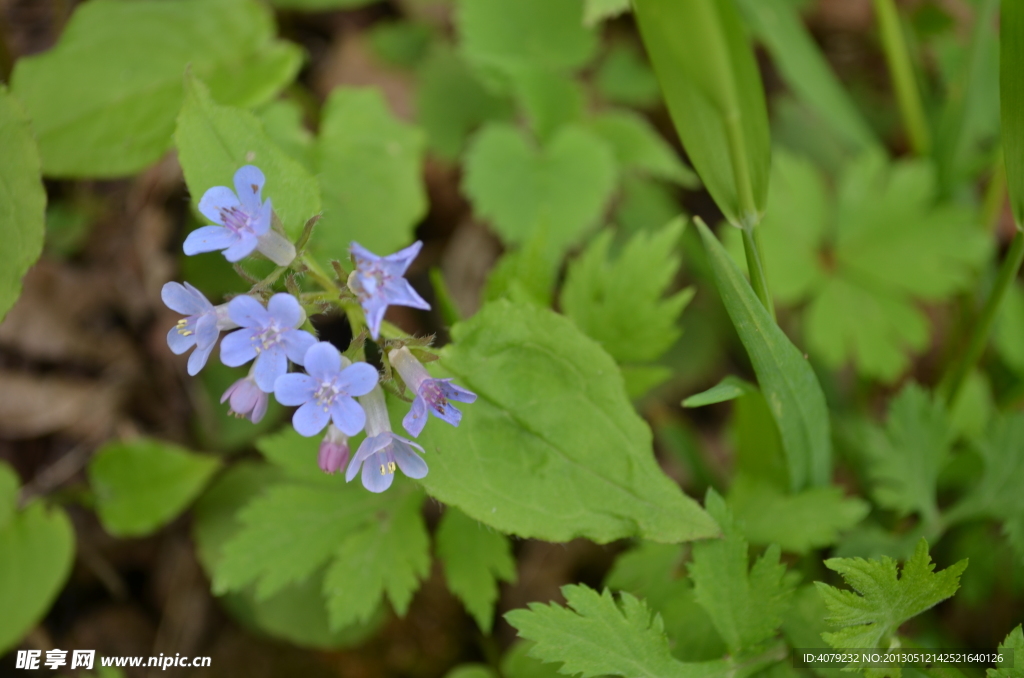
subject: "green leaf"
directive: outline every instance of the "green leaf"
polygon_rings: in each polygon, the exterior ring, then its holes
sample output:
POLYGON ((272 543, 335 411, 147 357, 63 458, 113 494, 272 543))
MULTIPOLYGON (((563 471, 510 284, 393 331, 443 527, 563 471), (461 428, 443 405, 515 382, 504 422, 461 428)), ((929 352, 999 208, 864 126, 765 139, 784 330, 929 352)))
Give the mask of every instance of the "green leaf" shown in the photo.
POLYGON ((334 9, 352 9, 369 5, 379 1, 380 0, 270 0, 270 4, 282 9, 289 9, 311 11, 324 11, 334 9))
POLYGON ((870 426, 865 430, 864 453, 870 464, 873 495, 878 505, 895 510, 901 515, 917 512, 928 522, 938 519, 936 495, 939 474, 949 457, 952 435, 943 405, 918 385, 912 383, 907 385, 891 403, 885 429, 870 426))
POLYGON ((597 45, 596 35, 582 25, 583 0, 460 0, 457 5, 456 19, 461 51, 468 61, 489 75, 506 76, 526 67, 566 71, 578 68, 588 62, 597 45))
POLYGON ((563 678, 564 674, 558 670, 558 665, 553 663, 545 663, 529 654, 535 644, 528 641, 518 641, 503 655, 500 666, 501 675, 507 678, 563 678))
POLYGON ((453 669, 446 674, 445 678, 498 678, 498 676, 492 668, 483 664, 464 664, 453 669))
POLYGON ((636 171, 655 178, 673 182, 688 188, 697 188, 699 180, 692 170, 684 165, 674 150, 658 133, 644 117, 627 110, 613 110, 598 114, 589 123, 590 128, 610 145, 621 170, 636 171))
POLYGON ((294 482, 275 483, 236 514, 243 528, 223 546, 221 559, 213 578, 213 591, 218 594, 241 589, 255 582, 257 598, 265 599, 292 583, 302 582, 328 561, 345 539, 365 527, 378 511, 384 511, 397 499, 393 496, 385 497, 367 492, 357 484, 345 484, 344 479, 335 476, 333 486, 294 482))
POLYGON ((693 288, 687 288, 665 298, 666 292, 672 284, 681 264, 681 258, 677 249, 686 222, 678 218, 656 233, 639 233, 633 236, 614 261, 608 261, 613 232, 607 229, 594 238, 580 257, 570 264, 561 296, 561 307, 582 331, 599 342, 618 363, 649 362, 661 357, 680 337, 679 320, 683 310, 694 294, 693 288))
POLYGON ((489 91, 461 58, 444 45, 436 45, 418 74, 416 96, 417 123, 425 130, 430 148, 446 161, 455 161, 462 152, 468 136, 479 126, 491 120, 511 120, 514 110, 510 101, 489 91))
POLYGON ((706 509, 718 522, 724 534, 723 538, 695 543, 692 548, 693 561, 689 567, 696 600, 708 613, 714 626, 732 654, 755 647, 772 637, 782 622, 782 616, 792 592, 792 585, 785 578, 786 566, 779 562, 780 548, 774 544, 748 569, 748 547, 724 501, 713 489, 709 489, 705 504, 706 509))
POLYGON ((535 642, 529 654, 546 662, 562 662, 562 674, 580 674, 585 678, 609 674, 633 677, 684 678, 701 678, 721 674, 730 664, 725 660, 688 664, 677 661, 671 655, 660 616, 652 614, 644 603, 629 593, 622 593, 618 604, 607 589, 602 593, 581 585, 569 585, 561 588, 569 608, 553 604, 529 603, 529 610, 515 610, 506 614, 506 618, 522 637, 535 642))
POLYGON ((521 244, 528 241, 538 227, 547 227, 547 242, 552 251, 562 251, 578 240, 585 230, 598 221, 611 197, 615 182, 615 162, 611 150, 594 134, 575 126, 562 127, 542 148, 532 147, 528 138, 513 126, 501 123, 490 123, 475 137, 466 155, 463 188, 478 215, 489 220, 506 244, 521 244))
POLYGON ((834 486, 812 488, 795 494, 786 494, 768 482, 741 475, 735 478, 729 492, 728 503, 744 536, 752 543, 760 545, 778 544, 783 550, 803 555, 813 550, 835 544, 839 538, 839 533, 853 528, 870 512, 870 505, 861 499, 844 497, 842 489, 834 486))
POLYGON ((834 133, 840 137, 851 151, 860 152, 879 144, 877 139, 830 66, 802 21, 796 6, 791 0, 739 0, 738 5, 746 21, 755 35, 768 49, 777 68, 789 87, 814 110, 818 118, 828 125, 834 133))
POLYGON ((631 234, 643 231, 654 231, 681 215, 685 218, 686 215, 677 199, 675 187, 666 185, 662 182, 637 175, 622 177, 620 194, 612 221, 618 224, 623 234, 631 234))
POLYGON ((14 515, 17 501, 19 486, 19 478, 12 468, 6 462, 0 462, 0 530, 4 529, 14 515))
POLYGON ((581 119, 585 103, 585 93, 580 83, 572 77, 552 70, 536 68, 518 69, 512 79, 516 97, 522 106, 530 123, 531 128, 539 139, 546 141, 562 126, 578 122, 581 119))
POLYGON ((704 608, 695 600, 692 582, 681 575, 684 547, 642 541, 638 546, 619 556, 605 580, 605 586, 630 593, 644 599, 648 606, 662 618, 666 633, 672 645, 672 655, 683 661, 707 661, 720 658, 728 651, 704 608))
POLYGON ((324 259, 342 257, 353 239, 380 256, 389 254, 412 242, 414 226, 426 213, 427 201, 422 176, 424 137, 421 131, 395 118, 378 90, 339 88, 333 91, 323 109, 318 143, 318 173, 323 193, 324 215, 314 233, 311 245, 324 259))
POLYGON ((634 0, 634 12, 674 123, 690 159, 713 198, 730 222, 737 225, 757 223, 764 212, 768 188, 770 143, 764 90, 749 41, 732 0, 694 0, 683 3, 672 0, 634 0))
POLYGON ((454 343, 442 350, 440 363, 447 375, 480 396, 476 403, 466 407, 460 427, 429 425, 420 438, 432 470, 421 482, 431 495, 502 532, 552 541, 564 541, 583 536, 603 544, 630 535, 670 543, 712 536, 718 532, 712 520, 661 471, 653 456, 650 430, 629 404, 614 361, 593 341, 580 333, 569 319, 537 306, 498 301, 486 305, 477 315, 451 329, 454 343))
POLYGON ((585 26, 594 26, 602 21, 622 14, 630 10, 630 0, 585 0, 583 20, 585 26))
POLYGON ((428 575, 430 568, 429 538, 421 513, 423 495, 419 492, 412 492, 403 497, 391 497, 390 509, 383 518, 371 521, 360 529, 348 533, 338 544, 333 564, 328 568, 324 582, 324 590, 332 627, 339 628, 356 621, 365 622, 377 608, 382 595, 386 593, 395 610, 400 616, 404 616, 421 579, 428 575))
POLYGON ((761 390, 768 402, 782 438, 788 467, 791 490, 797 491, 809 486, 827 485, 831 475, 831 446, 829 416, 823 392, 808 362, 772 319, 724 248, 702 222, 697 221, 720 295, 754 367, 761 390))
POLYGON ((39 154, 28 119, 22 107, 0 83, 0 146, 4 149, 0 157, 0 239, 5 244, 0 250, 0 321, 20 296, 23 277, 42 252, 46 221, 46 194, 41 180, 39 154))
POLYGON ((1003 661, 998 663, 998 668, 988 669, 986 673, 987 678, 1024 678, 1024 666, 1015 665, 1015 661, 1019 663, 1020 658, 1024 657, 1024 632, 1022 632, 1022 625, 1018 624, 1007 636, 997 649, 1007 657, 1003 661))
POLYGON ((0 653, 5 654, 17 645, 23 636, 40 621, 53 602, 68 576, 74 559, 74 533, 71 523, 62 509, 45 507, 41 502, 34 502, 23 511, 10 517, 5 524, 0 524, 0 597, 0 653))
POLYGON ((490 633, 492 627, 495 605, 498 598, 498 581, 516 582, 516 568, 509 541, 504 535, 483 526, 457 509, 449 506, 443 515, 435 536, 437 554, 443 565, 448 588, 461 600, 484 633, 490 633))
POLYGON ((640 108, 648 108, 660 102, 660 89, 656 78, 650 67, 643 59, 637 49, 625 43, 613 43, 595 73, 594 84, 601 95, 611 103, 632 106, 640 108))
POLYGON ((1018 228, 1024 228, 1024 83, 1019 76, 1024 69, 1024 6, 1019 2, 1003 0, 1000 18, 1000 83, 1001 135, 1006 166, 1007 186, 1013 215, 1018 228))
POLYGON ((991 423, 984 436, 974 441, 972 446, 984 463, 983 473, 978 483, 963 499, 960 503, 951 509, 948 518, 959 520, 984 517, 1005 521, 1024 519, 1024 494, 1020 491, 1024 483, 1024 414, 1014 413, 1000 415, 991 423))
POLYGON ((432 28, 427 24, 414 21, 382 21, 373 25, 368 31, 368 38, 374 55, 387 64, 410 70, 414 69, 422 62, 428 51, 434 36, 432 28))
POLYGON ((1020 341, 1020 337, 1024 336, 1024 288, 1019 284, 1013 284, 1007 287, 1005 296, 997 317, 993 337, 993 343, 1003 361, 1019 375, 1024 375, 1024 342, 1020 341))
POLYGON ((691 408, 704 406, 733 400, 756 391, 756 386, 744 380, 729 374, 717 384, 706 391, 687 397, 682 403, 683 407, 691 408))
POLYGON ((504 297, 517 302, 532 303, 544 307, 550 307, 561 259, 553 256, 547 245, 547 228, 542 224, 521 248, 505 252, 488 275, 484 291, 484 300, 490 301, 504 297))
POLYGON ((746 475, 771 485, 781 492, 786 493, 790 491, 789 474, 781 437, 770 406, 761 391, 753 391, 737 399, 733 406, 733 417, 731 423, 736 459, 735 474, 746 475))
MULTIPOLYGON (((808 347, 830 367, 837 368, 852 360, 860 374, 892 382, 910 365, 910 352, 926 348, 929 331, 927 317, 913 305, 916 300, 938 301, 970 286, 990 247, 986 234, 976 225, 977 215, 961 207, 935 202, 935 172, 928 160, 889 162, 881 152, 868 152, 846 165, 834 197, 827 193, 825 180, 811 162, 783 152, 775 152, 769 208, 760 228, 765 262, 777 300, 790 306, 808 301, 806 332, 808 347)), ((734 238, 734 251, 739 249, 738 238, 734 238)))
POLYGON ((304 112, 301 105, 293 99, 277 99, 257 110, 256 114, 262 124, 266 134, 274 144, 288 155, 299 162, 303 167, 312 172, 314 165, 313 155, 314 143, 314 136, 305 126, 303 120, 304 112))
POLYGON ((291 238, 298 236, 307 220, 320 210, 320 192, 315 178, 296 160, 286 154, 268 137, 259 120, 253 114, 235 107, 220 105, 213 101, 205 84, 189 75, 186 79, 186 93, 174 136, 181 165, 195 208, 207 189, 216 186, 234 187, 233 176, 240 167, 249 164, 257 165, 267 177, 262 197, 272 199, 274 209, 291 238))
MULTIPOLYGON (((356 645, 376 631, 384 616, 378 611, 373 623, 356 625, 336 631, 331 631, 322 591, 323 581, 322 573, 318 573, 302 583, 288 586, 266 599, 257 600, 251 587, 222 596, 219 601, 245 625, 300 646, 324 649, 332 649, 356 645)), ((243 527, 236 517, 238 511, 268 487, 280 480, 281 473, 271 465, 246 461, 231 467, 214 482, 196 503, 193 530, 199 559, 211 579, 219 566, 222 546, 243 527)))
POLYGON ((303 60, 299 47, 276 39, 272 13, 260 3, 249 0, 183 0, 171 3, 152 0, 95 0, 77 7, 54 50, 16 61, 11 88, 26 105, 39 141, 44 173, 51 176, 86 177, 115 177, 133 174, 158 160, 171 146, 174 120, 184 98, 182 77, 187 67, 194 76, 207 81, 219 102, 247 107, 265 102, 295 77, 303 60))
POLYGON ((182 513, 199 494, 220 465, 218 460, 209 456, 196 454, 162 441, 142 438, 134 440, 108 444, 96 453, 88 467, 89 480, 96 497, 96 510, 105 529, 114 536, 121 537, 146 535, 156 530, 182 513))
POLYGON ((913 555, 904 564, 901 575, 897 578, 897 561, 884 556, 879 560, 866 560, 859 558, 832 558, 824 561, 826 567, 840 574, 855 591, 841 590, 821 582, 815 582, 828 610, 827 621, 834 627, 842 627, 839 631, 823 634, 823 638, 835 648, 888 648, 890 640, 901 624, 953 595, 959 587, 959 576, 967 566, 967 560, 962 560, 940 572, 933 572, 935 567, 929 555, 927 542, 922 538, 918 543, 913 555))
POLYGON ((649 392, 670 380, 674 375, 672 368, 662 365, 624 365, 621 369, 627 395, 633 400, 639 399, 649 392))

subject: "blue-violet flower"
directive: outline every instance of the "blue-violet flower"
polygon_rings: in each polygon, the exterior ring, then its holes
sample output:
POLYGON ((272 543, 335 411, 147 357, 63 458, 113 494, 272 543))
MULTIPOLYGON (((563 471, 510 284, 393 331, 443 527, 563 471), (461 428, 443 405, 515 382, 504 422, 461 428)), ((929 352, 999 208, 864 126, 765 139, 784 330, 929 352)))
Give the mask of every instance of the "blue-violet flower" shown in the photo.
POLYGON ((287 265, 294 259, 296 252, 293 244, 271 229, 272 217, 271 199, 261 202, 261 191, 265 181, 263 173, 255 166, 245 165, 234 174, 235 192, 225 186, 216 186, 206 191, 198 204, 200 212, 217 225, 201 227, 192 232, 185 240, 183 248, 186 255, 222 250, 227 261, 237 262, 257 249, 278 265, 287 265))
POLYGON ((179 313, 186 314, 168 333, 167 342, 171 351, 177 355, 182 354, 195 345, 196 350, 190 355, 187 368, 190 375, 195 376, 204 366, 222 330, 239 327, 229 317, 226 304, 215 306, 209 302, 201 292, 187 282, 183 285, 176 282, 168 282, 162 287, 161 296, 166 306, 179 313))
POLYGON ((422 242, 418 241, 412 245, 396 253, 382 257, 376 255, 354 242, 350 244, 350 250, 355 260, 356 267, 348 281, 348 286, 356 295, 364 311, 372 338, 377 339, 386 308, 390 305, 400 305, 427 310, 431 307, 411 286, 403 277, 407 269, 422 247, 422 242))
POLYGON ((365 488, 376 493, 384 492, 392 485, 396 468, 401 469, 406 476, 417 479, 425 477, 428 471, 427 463, 413 449, 424 451, 421 446, 397 435, 392 432, 383 391, 378 386, 359 399, 366 413, 366 437, 360 445, 346 472, 346 481, 351 481, 362 467, 361 479, 365 488))
POLYGON ((333 474, 345 467, 349 460, 350 450, 348 443, 348 437, 333 424, 329 424, 324 438, 319 446, 318 459, 318 464, 321 470, 328 474, 333 474))
POLYGON ((269 395, 261 390, 256 383, 251 371, 247 377, 237 380, 225 391, 220 400, 221 403, 230 400, 229 414, 241 418, 247 418, 254 424, 262 420, 267 410, 269 402, 269 395))
POLYGON ((367 394, 378 382, 378 374, 375 368, 364 362, 353 364, 342 356, 334 346, 326 342, 318 342, 308 349, 304 357, 304 365, 308 374, 291 373, 280 376, 276 382, 274 391, 278 402, 288 406, 300 405, 293 416, 293 426, 299 434, 308 437, 317 435, 331 420, 344 435, 354 435, 363 429, 366 419, 363 410, 353 397, 367 394))
POLYGON ((225 336, 221 344, 221 360, 228 367, 238 367, 256 358, 252 373, 258 387, 266 393, 273 392, 276 379, 286 373, 288 359, 301 366, 308 349, 318 341, 311 333, 295 329, 305 321, 305 313, 294 296, 280 292, 271 297, 266 308, 252 296, 237 296, 227 304, 230 318, 242 328, 225 336))
POLYGON ((426 423, 428 411, 434 416, 454 426, 458 426, 463 415, 450 401, 470 403, 476 401, 477 395, 451 383, 452 379, 432 378, 423 366, 406 347, 390 350, 389 355, 391 363, 398 371, 402 378, 415 395, 412 407, 402 421, 404 429, 414 437, 418 437, 426 423))

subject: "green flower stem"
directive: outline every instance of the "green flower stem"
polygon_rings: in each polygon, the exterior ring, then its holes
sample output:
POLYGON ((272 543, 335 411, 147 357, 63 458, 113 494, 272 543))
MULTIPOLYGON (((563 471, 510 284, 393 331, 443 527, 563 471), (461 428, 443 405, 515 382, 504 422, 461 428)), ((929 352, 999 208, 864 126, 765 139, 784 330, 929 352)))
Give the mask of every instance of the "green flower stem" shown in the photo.
POLYGON ((1006 169, 1002 147, 997 154, 990 179, 983 198, 982 207, 982 226, 989 231, 995 231, 999 225, 1007 194, 1006 169))
POLYGON ((901 114, 915 152, 919 155, 927 155, 931 148, 930 132, 922 104, 900 20, 894 0, 874 0, 873 4, 878 22, 887 63, 896 93, 901 114))
POLYGON ((770 314, 773 320, 777 318, 769 289, 760 240, 759 231, 753 226, 742 228, 744 250, 752 288, 770 314))
POLYGON ((991 329, 1006 292, 1015 279, 1024 258, 1024 232, 1018 229, 1006 257, 999 270, 995 283, 978 319, 974 326, 963 358, 955 364, 947 378, 940 387, 940 391, 948 407, 952 407, 967 376, 978 362, 986 346, 991 329))

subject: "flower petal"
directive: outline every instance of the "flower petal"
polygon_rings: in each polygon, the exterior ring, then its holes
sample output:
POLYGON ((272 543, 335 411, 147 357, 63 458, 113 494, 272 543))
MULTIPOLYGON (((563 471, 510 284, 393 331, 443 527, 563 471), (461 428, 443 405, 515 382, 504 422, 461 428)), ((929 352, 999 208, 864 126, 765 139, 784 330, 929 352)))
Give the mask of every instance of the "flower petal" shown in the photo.
POLYGON ((242 295, 233 298, 228 304, 228 312, 230 319, 241 327, 252 328, 264 328, 270 325, 271 317, 269 313, 257 299, 249 296, 242 295))
POLYGON ((384 449, 391 443, 393 435, 390 431, 386 431, 374 436, 367 436, 360 445, 357 451, 354 460, 361 462, 384 449))
POLYGON ((221 343, 220 354, 221 362, 228 367, 238 367, 254 359, 257 353, 253 344, 254 331, 249 329, 240 329, 225 336, 221 343))
POLYGON ((200 201, 198 207, 199 211, 211 221, 216 224, 223 225, 223 220, 220 211, 240 207, 239 199, 231 189, 225 186, 217 186, 209 189, 205 192, 200 201))
POLYGON ((400 439, 396 439, 393 443, 391 448, 396 462, 398 466, 407 477, 415 479, 423 478, 428 472, 428 467, 424 459, 415 452, 410 445, 400 439))
POLYGON ((265 392, 273 392, 276 380, 287 373, 288 369, 287 358, 282 347, 274 346, 259 353, 256 358, 253 370, 253 376, 259 388, 265 392))
POLYGON ((167 337, 167 342, 170 349, 174 354, 179 355, 183 354, 190 348, 196 344, 196 337, 194 333, 186 336, 180 333, 178 326, 174 326, 169 331, 167 337))
POLYGON ((317 343, 317 339, 311 334, 303 330, 291 329, 281 333, 280 338, 283 347, 287 356, 293 363, 304 366, 305 356, 308 350, 317 343))
POLYGON ((390 305, 398 305, 411 307, 426 310, 430 310, 431 306, 420 296, 404 278, 395 278, 385 281, 383 294, 390 305))
POLYGON ((258 397, 254 406, 249 416, 250 420, 254 425, 260 422, 266 413, 269 403, 269 398, 264 394, 258 397))
POLYGON ((341 355, 337 348, 328 342, 321 341, 314 344, 306 351, 302 363, 308 373, 320 381, 329 381, 337 376, 341 368, 341 355))
POLYGON ((193 231, 189 234, 183 244, 183 250, 185 254, 190 256, 196 254, 227 249, 236 243, 240 239, 237 234, 222 226, 204 226, 193 231))
POLYGON ((273 391, 277 400, 283 405, 292 406, 300 405, 313 399, 313 395, 319 384, 317 380, 307 375, 298 373, 289 373, 281 376, 275 381, 273 391))
POLYGON ((430 409, 432 415, 456 427, 460 424, 462 416, 461 411, 455 407, 449 402, 445 402, 444 407, 439 411, 436 409, 430 409))
POLYGON ((250 215, 255 216, 260 208, 260 195, 265 182, 265 176, 259 168, 253 165, 246 165, 237 170, 233 179, 239 202, 250 215))
POLYGON ((239 240, 223 251, 225 258, 230 262, 236 262, 251 254, 256 248, 258 244, 258 239, 255 234, 248 232, 242 232, 237 236, 239 240))
POLYGON ((298 326, 302 320, 304 314, 301 306, 293 295, 286 293, 279 293, 272 296, 267 304, 267 311, 280 327, 294 328, 298 326))
POLYGON ((467 390, 452 383, 452 379, 438 379, 437 381, 442 393, 446 399, 467 403, 473 403, 477 398, 477 394, 467 390))
POLYGON ((387 464, 390 460, 383 453, 379 453, 368 460, 363 464, 361 477, 364 487, 368 490, 375 493, 380 493, 385 491, 392 485, 394 478, 394 473, 387 470, 387 464))
POLYGON ((382 258, 382 262, 385 272, 389 275, 397 277, 403 276, 409 266, 419 253, 423 245, 422 241, 416 241, 415 243, 397 252, 382 258))
POLYGON ((222 403, 225 396, 230 398, 230 406, 231 410, 237 413, 245 413, 250 411, 255 405, 261 393, 259 389, 248 378, 244 378, 237 381, 222 397, 222 403))
POLYGON ((360 264, 360 260, 366 263, 372 263, 380 260, 382 258, 371 252, 357 243, 352 241, 349 248, 351 254, 355 257, 357 266, 360 264))
MULTIPOLYGON (((176 282, 168 282, 161 288, 161 297, 164 304, 170 309, 187 316, 196 315, 208 310, 207 306, 199 303, 192 291, 181 284, 176 282)), ((209 303, 204 297, 203 302, 209 303)))
POLYGON ((402 424, 406 431, 414 437, 418 437, 425 426, 427 418, 427 405, 422 397, 417 396, 413 402, 411 409, 402 420, 402 424))
POLYGON ((370 392, 378 382, 379 374, 374 367, 365 362, 359 362, 351 365, 342 370, 337 384, 350 396, 362 396, 370 392))
POLYGON ((331 418, 335 426, 348 436, 353 436, 363 430, 366 420, 365 412, 359 404, 351 397, 339 396, 334 399, 330 409, 331 418))
POLYGON ((376 340, 379 336, 380 328, 388 304, 386 300, 378 299, 369 299, 362 305, 367 322, 372 338, 376 340))
POLYGON ((272 202, 269 198, 263 204, 257 212, 253 215, 251 223, 251 229, 256 236, 260 236, 265 234, 270 230, 272 223, 273 210, 272 206, 272 202))
POLYGON ((292 421, 295 429, 299 434, 306 437, 310 437, 318 434, 326 427, 330 418, 330 414, 324 408, 314 401, 311 401, 304 404, 295 411, 292 421))
POLYGON ((197 321, 195 327, 196 344, 201 348, 210 347, 215 344, 220 334, 215 313, 207 313, 200 316, 197 321))
POLYGON ((187 371, 190 376, 194 376, 199 373, 206 363, 214 347, 214 343, 204 347, 198 346, 189 357, 187 365, 187 371))

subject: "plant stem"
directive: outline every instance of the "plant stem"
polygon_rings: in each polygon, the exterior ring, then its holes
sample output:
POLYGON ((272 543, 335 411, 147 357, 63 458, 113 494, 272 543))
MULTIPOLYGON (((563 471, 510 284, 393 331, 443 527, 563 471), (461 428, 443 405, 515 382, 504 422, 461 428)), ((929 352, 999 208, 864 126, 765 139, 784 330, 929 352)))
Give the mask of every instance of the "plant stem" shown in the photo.
POLYGON ((991 176, 983 198, 982 207, 982 226, 989 231, 997 231, 999 224, 1003 206, 1005 202, 1007 186, 1006 181, 1006 172, 1003 151, 1000 146, 993 168, 991 176))
POLYGON ((931 144, 930 132, 919 93, 899 16, 893 0, 874 0, 874 6, 887 63, 896 93, 901 114, 908 133, 913 150, 919 155, 926 155, 930 152, 931 144))
POLYGON ((777 318, 768 285, 759 233, 754 226, 741 228, 748 271, 752 288, 773 319, 777 318))
POLYGON ((955 364, 947 379, 943 381, 940 390, 947 407, 952 407, 965 380, 980 358, 985 349, 990 331, 1007 290, 1016 278, 1019 269, 1024 258, 1024 231, 1018 229, 998 273, 996 280, 979 318, 975 324, 962 359, 955 364))

